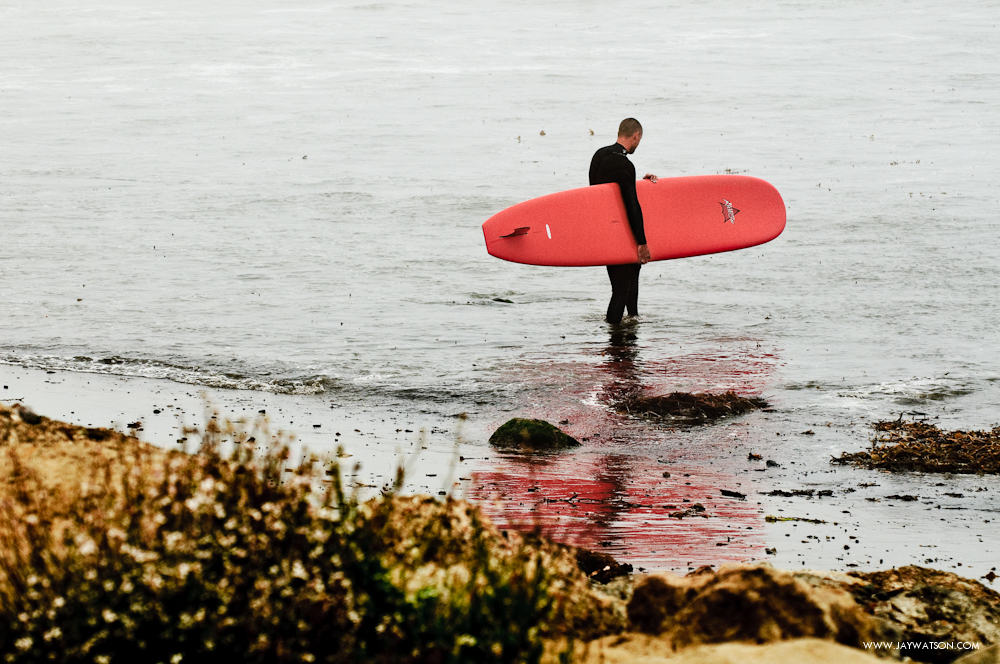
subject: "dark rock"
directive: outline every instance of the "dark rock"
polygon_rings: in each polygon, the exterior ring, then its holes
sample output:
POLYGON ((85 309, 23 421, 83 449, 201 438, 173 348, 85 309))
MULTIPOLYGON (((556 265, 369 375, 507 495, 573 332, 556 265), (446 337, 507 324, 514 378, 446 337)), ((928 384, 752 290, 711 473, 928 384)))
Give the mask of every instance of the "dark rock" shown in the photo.
POLYGON ((26 408, 20 407, 18 411, 20 418, 25 424, 34 425, 40 424, 42 420, 41 416, 26 408))
POLYGON ((553 425, 543 420, 518 418, 513 418, 501 426, 491 435, 489 442, 493 445, 499 447, 506 447, 525 448, 533 450, 540 450, 561 449, 579 446, 580 442, 566 434, 553 425))
POLYGON ((111 433, 107 429, 95 428, 90 427, 85 429, 85 434, 88 439, 95 441, 103 441, 111 437, 111 433))
POLYGON ((606 584, 617 578, 630 575, 633 570, 632 565, 619 563, 610 555, 585 549, 576 549, 576 559, 578 567, 592 580, 602 584, 606 584))

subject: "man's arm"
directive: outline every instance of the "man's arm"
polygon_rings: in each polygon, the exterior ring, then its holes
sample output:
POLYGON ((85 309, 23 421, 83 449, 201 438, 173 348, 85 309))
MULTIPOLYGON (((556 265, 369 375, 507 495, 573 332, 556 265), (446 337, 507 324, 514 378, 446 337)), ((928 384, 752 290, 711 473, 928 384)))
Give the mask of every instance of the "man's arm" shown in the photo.
POLYGON ((641 265, 650 261, 650 255, 646 241, 642 211, 637 198, 634 169, 627 180, 619 183, 628 221, 637 245, 637 260, 641 265))
MULTIPOLYGON (((642 244, 638 246, 638 258, 641 265, 649 262, 651 258, 647 244, 642 244)), ((643 179, 648 180, 654 184, 658 182, 658 175, 648 173, 643 176, 643 179)))

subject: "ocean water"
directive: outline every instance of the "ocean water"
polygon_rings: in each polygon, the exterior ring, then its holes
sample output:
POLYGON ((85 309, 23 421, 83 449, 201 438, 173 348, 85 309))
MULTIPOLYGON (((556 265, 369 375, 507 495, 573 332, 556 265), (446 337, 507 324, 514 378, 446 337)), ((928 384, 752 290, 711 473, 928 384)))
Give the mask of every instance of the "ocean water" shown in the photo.
MULTIPOLYGON (((934 418, 950 428, 984 428, 1000 423, 998 172, 1000 168, 1000 5, 994 2, 809 3, 669 2, 623 10, 605 2, 294 2, 175 3, 54 1, 0 5, 0 361, 7 365, 157 378, 194 385, 297 395, 345 408, 379 407, 419 421, 467 413, 472 443, 485 451, 465 489, 502 518, 548 518, 574 538, 649 565, 682 565, 747 531, 732 558, 754 557, 784 533, 767 532, 762 516, 786 507, 770 499, 717 506, 717 519, 666 519, 635 495, 653 495, 658 503, 705 500, 721 486, 759 493, 777 486, 872 484, 864 472, 829 468, 829 456, 867 445, 870 422, 906 413, 934 418), (767 179, 782 192, 789 216, 785 232, 770 244, 732 253, 650 264, 642 271, 639 324, 625 337, 613 335, 601 318, 610 291, 603 268, 543 268, 504 263, 486 255, 480 224, 496 211, 527 198, 583 185, 592 151, 613 141, 618 121, 637 116, 646 130, 633 160, 638 171, 671 176, 738 172, 767 179), (625 384, 653 391, 733 389, 766 397, 775 411, 701 429, 662 429, 610 413, 608 397, 625 384), (559 460, 493 456, 481 436, 513 414, 546 417, 586 441, 583 451, 559 460), (788 477, 747 467, 748 451, 779 459, 788 477), (663 486, 666 466, 691 482, 663 486), (542 489, 554 502, 530 500, 542 489)), ((990 522, 1000 500, 983 490, 953 528, 990 522)), ((878 476, 879 487, 935 486, 937 478, 878 476)), ((862 490, 842 512, 884 509, 862 490)), ((971 547, 984 562, 996 551, 981 540, 971 547)), ((872 565, 882 542, 851 564, 872 565)), ((889 542, 906 559, 907 534, 889 542)))

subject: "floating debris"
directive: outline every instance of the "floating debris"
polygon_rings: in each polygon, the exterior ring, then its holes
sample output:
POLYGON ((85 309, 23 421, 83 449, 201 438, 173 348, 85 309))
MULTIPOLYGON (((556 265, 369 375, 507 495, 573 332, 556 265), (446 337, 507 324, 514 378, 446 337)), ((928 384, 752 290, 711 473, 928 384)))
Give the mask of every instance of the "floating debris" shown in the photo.
POLYGON ((767 515, 764 520, 769 523, 786 522, 793 522, 793 521, 817 524, 826 524, 827 522, 823 520, 803 517, 780 517, 771 515, 767 515))
POLYGON ((990 431, 943 431, 936 426, 925 421, 904 421, 900 420, 876 422, 873 426, 876 432, 870 449, 855 453, 847 453, 832 459, 832 463, 849 464, 892 471, 909 471, 963 473, 1000 473, 1000 427, 995 427, 990 431))
POLYGON ((668 395, 650 396, 634 395, 622 400, 618 405, 618 410, 642 417, 660 420, 667 420, 691 424, 700 424, 710 422, 724 417, 743 414, 755 410, 769 408, 768 402, 758 397, 742 397, 731 390, 723 394, 674 392, 668 395))
POLYGON ((789 497, 806 497, 811 498, 815 496, 818 497, 828 497, 833 495, 833 490, 827 489, 817 491, 813 489, 800 489, 790 490, 776 489, 764 494, 768 496, 789 497))
POLYGON ((683 510, 679 510, 668 513, 668 518, 682 519, 688 517, 699 517, 708 518, 705 507, 698 502, 683 510))

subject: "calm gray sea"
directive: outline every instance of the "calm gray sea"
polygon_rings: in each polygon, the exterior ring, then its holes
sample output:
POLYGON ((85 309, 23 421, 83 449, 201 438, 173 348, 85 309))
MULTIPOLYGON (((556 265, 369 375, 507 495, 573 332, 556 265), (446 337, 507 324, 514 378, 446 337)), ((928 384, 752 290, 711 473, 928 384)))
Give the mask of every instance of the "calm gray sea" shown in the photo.
MULTIPOLYGON (((990 2, 661 2, 623 9, 619 2, 331 2, 327 0, 182 2, 47 1, 0 4, 0 361, 16 365, 164 378, 201 385, 314 395, 342 406, 367 405, 445 417, 464 411, 485 430, 515 412, 565 420, 575 434, 616 447, 610 468, 636 449, 717 469, 716 454, 745 458, 747 449, 788 457, 822 475, 830 455, 867 444, 869 422, 917 411, 955 428, 984 428, 1000 422, 998 188, 1000 165, 1000 4, 990 2), (673 175, 740 173, 768 179, 783 194, 789 215, 785 233, 768 245, 726 254, 649 264, 642 272, 641 319, 631 339, 614 339, 601 319, 609 291, 603 268, 542 268, 505 263, 486 255, 480 224, 493 213, 521 200, 585 184, 590 154, 613 141, 618 121, 638 117, 646 131, 633 160, 639 172, 673 175), (770 399, 777 413, 707 431, 665 433, 611 417, 604 397, 624 383, 656 390, 736 389, 770 399)), ((629 474, 612 470, 618 493, 627 489, 629 474)), ((842 470, 830 483, 854 482, 842 470)), ((497 470, 507 479, 524 469, 497 470)))

